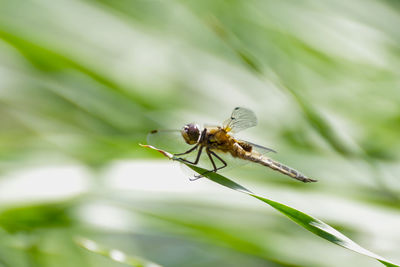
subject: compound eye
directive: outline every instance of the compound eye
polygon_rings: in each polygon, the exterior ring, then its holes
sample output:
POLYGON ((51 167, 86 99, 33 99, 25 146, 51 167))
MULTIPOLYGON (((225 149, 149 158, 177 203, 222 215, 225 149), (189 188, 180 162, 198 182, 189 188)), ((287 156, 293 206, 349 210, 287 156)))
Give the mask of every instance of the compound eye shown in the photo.
POLYGON ((197 142, 200 135, 200 131, 198 126, 195 124, 191 123, 184 126, 182 130, 182 135, 187 143, 190 144, 194 144, 197 142))
POLYGON ((198 131, 198 129, 196 125, 192 124, 190 126, 189 124, 188 130, 190 133, 194 133, 198 131))

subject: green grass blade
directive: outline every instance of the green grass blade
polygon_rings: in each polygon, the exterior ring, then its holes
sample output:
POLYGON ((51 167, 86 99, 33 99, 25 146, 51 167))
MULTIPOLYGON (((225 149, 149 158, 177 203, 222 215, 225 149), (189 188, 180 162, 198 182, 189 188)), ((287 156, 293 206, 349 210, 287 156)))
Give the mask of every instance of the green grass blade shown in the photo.
POLYGON ((377 260, 386 266, 393 267, 395 266, 400 267, 400 266, 395 264, 368 250, 362 247, 332 227, 318 219, 291 207, 253 193, 244 187, 217 173, 211 172, 207 172, 207 170, 191 165, 181 161, 168 152, 146 145, 141 146, 154 149, 170 159, 179 161, 186 165, 198 173, 219 184, 226 187, 249 195, 267 204, 282 213, 301 226, 311 232, 328 241, 363 255, 373 258, 377 260))
POLYGON ((253 194, 248 194, 268 204, 291 219, 295 222, 311 232, 335 244, 359 253, 376 259, 382 263, 387 266, 398 266, 388 261, 364 248, 360 246, 350 239, 332 227, 318 219, 315 218, 300 211, 275 201, 253 194))

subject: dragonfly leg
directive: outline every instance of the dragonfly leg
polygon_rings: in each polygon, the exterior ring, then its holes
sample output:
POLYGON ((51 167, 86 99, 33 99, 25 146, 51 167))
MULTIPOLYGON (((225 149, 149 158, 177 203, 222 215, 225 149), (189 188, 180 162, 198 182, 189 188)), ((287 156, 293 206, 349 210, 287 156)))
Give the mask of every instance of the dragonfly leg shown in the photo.
POLYGON ((212 164, 214 169, 212 170, 215 172, 218 170, 215 163, 209 150, 207 149, 206 151, 209 158, 212 164))
POLYGON ((200 178, 204 176, 206 174, 212 172, 216 172, 221 169, 226 167, 227 165, 227 163, 220 157, 214 152, 212 151, 207 147, 206 150, 208 156, 212 164, 214 169, 213 170, 209 170, 205 172, 200 175, 196 175, 195 178, 190 180, 195 180, 200 178), (215 163, 212 157, 213 156, 220 160, 223 165, 223 166, 217 168, 215 163))
POLYGON ((186 152, 174 154, 174 156, 179 156, 188 154, 195 150, 198 146, 200 144, 196 144, 194 147, 186 151, 186 152))
MULTIPOLYGON (((200 146, 200 148, 196 157, 195 161, 193 162, 187 160, 183 158, 179 158, 179 160, 180 160, 193 165, 197 165, 199 161, 201 153, 202 153, 203 146, 200 146)), ((192 147, 192 151, 194 150, 192 147)), ((191 152, 190 150, 189 154, 191 152)), ((196 144, 196 146, 195 149, 197 146, 196 144)))
POLYGON ((216 171, 224 168, 227 167, 227 163, 220 157, 214 152, 209 150, 210 153, 218 159, 220 160, 220 161, 224 166, 218 168, 213 171, 217 172, 216 171))

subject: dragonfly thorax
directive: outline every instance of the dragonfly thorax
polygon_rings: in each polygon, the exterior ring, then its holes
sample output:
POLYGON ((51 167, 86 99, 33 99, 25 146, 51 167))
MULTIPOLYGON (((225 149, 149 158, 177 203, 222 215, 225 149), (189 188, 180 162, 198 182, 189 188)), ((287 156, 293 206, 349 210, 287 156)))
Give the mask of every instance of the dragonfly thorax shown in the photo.
POLYGON ((195 144, 199 141, 200 135, 200 129, 198 125, 193 123, 191 123, 184 126, 181 131, 181 134, 187 144, 191 145, 195 144))

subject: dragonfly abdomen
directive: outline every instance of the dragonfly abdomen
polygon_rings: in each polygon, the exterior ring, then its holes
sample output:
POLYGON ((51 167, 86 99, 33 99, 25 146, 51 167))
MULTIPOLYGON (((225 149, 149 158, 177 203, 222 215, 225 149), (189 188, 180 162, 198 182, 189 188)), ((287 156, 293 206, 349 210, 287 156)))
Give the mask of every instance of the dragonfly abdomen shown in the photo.
POLYGON ((266 166, 274 170, 281 172, 281 173, 303 182, 316 182, 316 180, 307 177, 298 171, 283 164, 257 153, 251 153, 243 151, 242 153, 238 153, 239 157, 243 158, 241 159, 249 160, 256 163, 266 166))
POLYGON ((261 164, 267 166, 284 174, 301 181, 304 182, 316 182, 316 180, 308 178, 303 174, 296 170, 278 162, 270 159, 268 158, 263 157, 263 160, 261 164))

